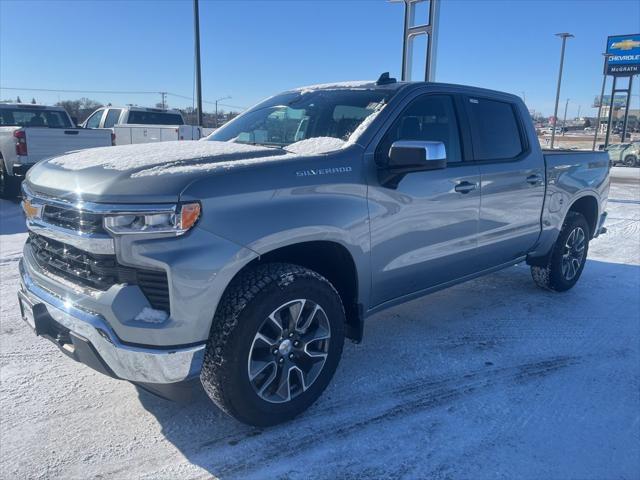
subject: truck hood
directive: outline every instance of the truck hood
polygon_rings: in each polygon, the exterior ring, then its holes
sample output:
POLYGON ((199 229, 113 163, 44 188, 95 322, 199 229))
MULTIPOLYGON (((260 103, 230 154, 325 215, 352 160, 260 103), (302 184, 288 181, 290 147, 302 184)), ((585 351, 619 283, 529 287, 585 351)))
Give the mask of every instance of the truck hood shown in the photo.
POLYGON ((281 160, 296 156, 280 149, 226 142, 206 141, 174 141, 157 143, 95 148, 73 152, 41 162, 29 171, 26 182, 32 191, 56 197, 108 203, 152 203, 175 202, 186 186, 204 173, 241 168, 254 164, 281 160))

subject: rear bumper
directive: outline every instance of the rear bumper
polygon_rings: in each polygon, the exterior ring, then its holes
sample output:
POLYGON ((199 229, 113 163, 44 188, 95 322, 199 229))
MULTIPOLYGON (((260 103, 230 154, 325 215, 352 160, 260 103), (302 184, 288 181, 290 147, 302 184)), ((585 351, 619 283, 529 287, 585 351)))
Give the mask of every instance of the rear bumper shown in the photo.
POLYGON ((51 292, 35 284, 20 261, 21 287, 18 294, 21 307, 32 308, 36 334, 53 341, 63 352, 75 360, 83 363, 100 372, 115 378, 146 384, 171 384, 195 378, 200 372, 204 356, 205 343, 182 348, 153 348, 130 345, 122 342, 101 315, 81 309, 51 292))

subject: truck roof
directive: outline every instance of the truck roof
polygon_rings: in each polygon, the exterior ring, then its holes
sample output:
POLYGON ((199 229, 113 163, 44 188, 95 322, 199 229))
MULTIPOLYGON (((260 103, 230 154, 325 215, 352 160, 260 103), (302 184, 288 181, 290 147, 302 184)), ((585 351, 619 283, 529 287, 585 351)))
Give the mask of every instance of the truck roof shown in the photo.
POLYGON ((436 82, 414 81, 396 81, 392 79, 389 81, 381 84, 380 80, 352 81, 329 83, 312 85, 291 89, 290 92, 296 92, 305 93, 322 90, 353 90, 366 89, 397 90, 403 88, 414 88, 427 85, 448 88, 465 91, 470 94, 482 94, 494 96, 497 95, 510 97, 513 99, 521 99, 517 96, 506 92, 467 85, 436 82))
POLYGON ((0 102, 0 108, 13 108, 11 109, 19 108, 27 110, 31 109, 42 110, 54 110, 65 111, 63 107, 59 106, 51 106, 39 104, 32 104, 0 102))
POLYGON ((132 111, 158 112, 161 113, 169 113, 180 114, 180 111, 176 109, 166 109, 150 107, 128 106, 121 107, 119 106, 112 105, 108 106, 104 106, 100 108, 107 108, 120 109, 132 111))

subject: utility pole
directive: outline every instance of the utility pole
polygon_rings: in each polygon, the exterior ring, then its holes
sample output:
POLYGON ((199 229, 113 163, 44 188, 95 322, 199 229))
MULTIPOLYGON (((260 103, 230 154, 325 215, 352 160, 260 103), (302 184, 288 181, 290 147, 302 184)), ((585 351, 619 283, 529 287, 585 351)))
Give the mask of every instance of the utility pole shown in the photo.
POLYGON ((577 120, 579 121, 580 118, 581 106, 580 104, 578 107, 577 120))
POLYGON ((571 99, 567 98, 565 106, 563 119, 562 128, 562 136, 566 135, 565 134, 565 129, 567 112, 569 101, 571 99))
POLYGON ((559 70, 555 103, 554 114, 554 121, 555 119, 554 127, 552 130, 552 134, 550 148, 553 149, 554 147, 555 134, 557 122, 558 107, 560 94, 562 77, 566 42, 567 38, 572 38, 575 36, 569 33, 563 32, 563 33, 554 34, 562 39, 561 54, 559 70))
POLYGON ((226 96, 215 100, 215 128, 218 128, 218 102, 224 100, 232 98, 231 96, 226 96))
POLYGON ((195 52, 196 100, 197 107, 196 124, 198 126, 202 126, 202 102, 201 79, 200 43, 199 18, 199 0, 193 0, 194 14, 194 26, 195 48, 195 52))
POLYGON ((168 92, 159 92, 161 96, 161 101, 162 109, 165 110, 166 108, 166 97, 168 92))

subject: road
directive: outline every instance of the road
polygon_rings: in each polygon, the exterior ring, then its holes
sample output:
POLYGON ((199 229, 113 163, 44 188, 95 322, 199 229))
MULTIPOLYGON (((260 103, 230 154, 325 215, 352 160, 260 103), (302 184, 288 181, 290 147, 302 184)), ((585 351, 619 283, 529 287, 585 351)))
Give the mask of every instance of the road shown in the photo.
POLYGON ((202 395, 189 405, 179 405, 153 397, 129 384, 104 377, 62 355, 50 342, 36 338, 20 318, 15 296, 18 285, 17 264, 26 233, 17 203, 0 203, 0 477, 4 479, 42 478, 163 479, 219 477, 223 479, 302 478, 556 479, 636 479, 640 470, 640 182, 613 184, 609 204, 609 233, 593 242, 582 279, 573 290, 562 295, 541 291, 531 281, 528 267, 522 265, 461 285, 379 314, 368 321, 362 345, 346 344, 341 366, 326 393, 306 414, 287 424, 264 430, 243 426, 220 412, 202 395))

